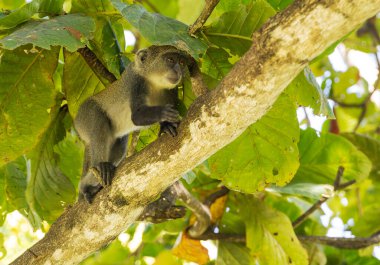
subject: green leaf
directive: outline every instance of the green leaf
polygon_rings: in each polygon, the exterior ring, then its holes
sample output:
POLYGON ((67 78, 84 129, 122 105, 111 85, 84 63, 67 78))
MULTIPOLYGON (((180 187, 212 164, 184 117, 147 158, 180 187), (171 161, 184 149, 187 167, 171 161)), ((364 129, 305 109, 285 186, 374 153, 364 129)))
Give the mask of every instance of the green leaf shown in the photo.
POLYGON ((290 184, 284 187, 273 187, 266 189, 270 191, 272 190, 281 193, 285 194, 301 196, 318 200, 322 197, 330 197, 334 195, 334 190, 333 186, 324 184, 316 185, 318 184, 304 183, 298 183, 294 184, 290 184))
POLYGON ((1 1, 0 2, 0 9, 14 10, 14 9, 18 8, 22 5, 25 4, 25 0, 3 0, 1 1))
POLYGON ((306 67, 291 83, 285 91, 292 98, 299 104, 306 107, 310 107, 314 110, 314 114, 319 115, 323 115, 330 119, 334 118, 334 114, 331 108, 328 103, 327 99, 317 82, 314 76, 309 67, 306 67))
POLYGON ((242 211, 245 221, 247 246, 250 248, 252 256, 256 257, 260 265, 271 265, 286 264, 299 265, 308 264, 308 258, 306 250, 302 246, 294 232, 292 225, 288 217, 284 214, 269 207, 261 201, 252 197, 246 197, 241 200, 241 204, 243 207, 242 211))
POLYGON ((218 46, 229 50, 233 54, 241 56, 248 50, 251 45, 252 41, 251 37, 253 32, 257 30, 272 16, 276 13, 272 6, 268 4, 266 0, 255 0, 246 5, 240 4, 238 8, 224 13, 204 31, 209 41, 218 46))
POLYGON ((86 40, 92 38, 92 34, 95 26, 93 19, 79 14, 70 14, 68 15, 55 17, 49 20, 33 21, 27 23, 9 35, 0 40, 0 47, 6 49, 12 50, 26 44, 31 44, 49 50, 53 46, 63 46, 73 52, 80 48, 85 46, 86 40))
POLYGON ((217 259, 215 264, 218 265, 251 265, 255 264, 253 259, 250 257, 249 253, 249 249, 242 245, 234 243, 230 243, 221 241, 219 241, 218 246, 218 254, 217 259))
POLYGON ((221 80, 230 70, 232 68, 232 64, 228 61, 229 55, 224 49, 211 47, 207 49, 206 53, 202 58, 202 72, 218 80, 221 80))
POLYGON ((92 16, 97 15, 102 15, 97 13, 108 11, 110 12, 115 10, 110 0, 99 0, 95 1, 91 0, 81 0, 79 1, 72 1, 71 13, 83 13, 88 14, 92 16))
POLYGON ((65 176, 69 178, 74 187, 78 187, 81 175, 82 169, 84 148, 83 144, 77 136, 73 134, 67 134, 65 138, 53 147, 54 151, 59 157, 58 164, 59 168, 65 176))
POLYGON ((67 113, 64 109, 57 111, 52 108, 51 120, 49 126, 42 136, 41 140, 34 150, 27 156, 30 164, 30 172, 28 172, 28 182, 26 192, 26 197, 29 205, 34 212, 43 219, 49 222, 53 222, 60 216, 67 205, 74 202, 76 198, 75 188, 69 179, 63 173, 59 168, 56 154, 54 152, 54 146, 64 138, 64 129, 63 120, 67 113))
POLYGON ((8 15, 0 18, 0 30, 9 29, 14 27, 22 23, 23 22, 28 21, 39 9, 40 5, 39 1, 33 1, 33 2, 26 4, 23 6, 12 12, 8 15))
POLYGON ((70 114, 75 117, 80 105, 89 97, 99 92, 105 88, 103 84, 80 55, 77 53, 71 53, 64 50, 64 59, 65 61, 63 73, 63 90, 65 94, 69 108, 70 114))
POLYGON ((347 88, 348 88, 355 84, 359 81, 360 77, 359 69, 355 67, 350 67, 344 72, 337 73, 335 77, 334 76, 334 81, 332 85, 333 99, 340 101, 338 102, 353 103, 359 103, 357 102, 347 101, 347 95, 348 97, 347 88))
POLYGON ((253 193, 259 190, 263 190, 269 183, 273 183, 282 186, 289 182, 295 174, 299 165, 297 144, 299 139, 299 129, 295 111, 296 107, 293 101, 283 93, 275 103, 270 111, 256 123, 252 125, 240 136, 233 142, 219 151, 208 160, 212 171, 211 177, 222 180, 225 185, 231 189, 247 193, 253 193))
POLYGON ((308 129, 304 131, 301 131, 301 138, 299 143, 300 159, 301 164, 293 181, 293 183, 297 183, 301 182, 308 183, 333 184, 339 167, 343 165, 344 169, 343 179, 348 180, 355 179, 359 181, 365 178, 369 175, 371 168, 371 161, 351 143, 343 137, 334 134, 326 133, 321 133, 319 138, 313 129, 308 129))
POLYGON ((54 100, 56 93, 52 77, 57 65, 58 53, 58 49, 54 48, 52 51, 40 50, 32 53, 26 48, 21 48, 14 51, 0 51, 1 60, 0 69, 0 166, 8 162, 13 160, 32 149, 38 141, 41 134, 46 128, 49 122, 49 115, 48 110, 55 104, 54 100))
MULTIPOLYGON (((178 9, 176 17, 176 19, 184 23, 189 25, 195 22, 198 17, 203 9, 206 3, 202 0, 178 0, 178 9), (191 12, 188 11, 191 10, 191 12)), ((167 1, 164 1, 158 0, 159 3, 164 3, 167 1)), ((164 15, 168 16, 170 15, 168 15, 164 13, 164 15)))
POLYGON ((154 13, 149 13, 141 5, 129 5, 118 3, 117 8, 128 21, 151 43, 157 45, 172 45, 191 54, 194 58, 198 58, 199 54, 203 54, 208 46, 198 39, 193 38, 187 33, 188 29, 188 26, 176 20, 154 13))
POLYGON ((111 23, 111 21, 103 18, 98 18, 95 20, 96 24, 96 28, 93 40, 90 43, 91 49, 103 63, 104 66, 118 78, 120 78, 120 74, 122 70, 120 63, 120 52, 122 52, 124 52, 125 43, 124 30, 122 25, 117 22, 111 23), (118 45, 119 43, 120 47, 120 51, 118 45))
POLYGON ((372 169, 370 175, 372 180, 379 182, 380 182, 380 142, 377 140, 366 135, 357 134, 353 133, 347 133, 343 134, 340 134, 347 139, 353 144, 371 160, 372 164, 372 169))
POLYGON ((357 236, 364 237, 368 237, 372 235, 380 230, 380 225, 379 221, 380 215, 380 206, 372 204, 372 205, 367 206, 366 205, 364 209, 362 209, 363 213, 352 228, 352 232, 357 236))
POLYGON ((26 166, 26 162, 24 157, 20 157, 4 166, 4 170, 5 182, 4 186, 6 191, 6 197, 8 204, 8 211, 17 210, 21 213, 28 208, 27 201, 26 202, 25 192, 27 183, 26 166))

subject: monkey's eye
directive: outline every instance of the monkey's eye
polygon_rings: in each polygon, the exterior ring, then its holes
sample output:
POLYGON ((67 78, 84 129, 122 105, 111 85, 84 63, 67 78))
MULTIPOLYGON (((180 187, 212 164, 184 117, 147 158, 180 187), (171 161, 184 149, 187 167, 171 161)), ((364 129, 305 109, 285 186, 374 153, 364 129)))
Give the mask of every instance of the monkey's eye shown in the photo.
POLYGON ((181 66, 184 66, 185 64, 184 60, 180 60, 179 63, 181 66))
POLYGON ((174 59, 172 58, 167 58, 167 61, 170 63, 174 63, 174 59))

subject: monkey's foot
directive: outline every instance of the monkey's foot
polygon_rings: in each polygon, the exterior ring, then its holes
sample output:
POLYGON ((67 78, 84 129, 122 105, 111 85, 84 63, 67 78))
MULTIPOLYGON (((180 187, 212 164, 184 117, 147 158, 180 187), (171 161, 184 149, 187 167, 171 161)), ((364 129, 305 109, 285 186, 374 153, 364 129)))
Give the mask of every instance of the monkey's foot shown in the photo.
POLYGON ((99 171, 102 182, 102 185, 105 186, 111 185, 113 178, 114 177, 116 168, 112 163, 108 162, 100 162, 98 167, 97 168, 99 171))
POLYGON ((91 185, 87 186, 83 189, 83 196, 86 201, 90 204, 91 204, 95 196, 103 187, 101 185, 93 186, 89 186, 91 185))
POLYGON ((179 125, 178 121, 177 123, 166 122, 162 122, 160 125, 160 129, 159 134, 160 135, 164 133, 166 133, 172 136, 173 137, 177 136, 177 128, 179 125))

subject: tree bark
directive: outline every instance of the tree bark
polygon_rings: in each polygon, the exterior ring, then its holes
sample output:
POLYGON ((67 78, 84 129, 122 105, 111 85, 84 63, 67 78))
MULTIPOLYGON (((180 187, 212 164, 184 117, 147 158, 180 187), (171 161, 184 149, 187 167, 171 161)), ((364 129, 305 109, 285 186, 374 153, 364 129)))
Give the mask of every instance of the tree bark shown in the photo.
POLYGON ((44 238, 19 257, 11 264, 66 264, 76 264, 98 249, 108 244, 138 218, 146 205, 172 184, 184 173, 193 168, 240 135, 247 127, 262 117, 270 108, 283 90, 309 62, 332 44, 357 27, 368 18, 375 15, 380 9, 380 0, 300 0, 274 17, 258 32, 253 35, 253 44, 249 50, 233 68, 216 89, 198 98, 191 107, 186 118, 182 121, 178 137, 163 136, 144 150, 127 159, 117 171, 117 175, 111 187, 105 188, 98 195, 91 206, 79 203, 68 209, 52 226, 44 238))

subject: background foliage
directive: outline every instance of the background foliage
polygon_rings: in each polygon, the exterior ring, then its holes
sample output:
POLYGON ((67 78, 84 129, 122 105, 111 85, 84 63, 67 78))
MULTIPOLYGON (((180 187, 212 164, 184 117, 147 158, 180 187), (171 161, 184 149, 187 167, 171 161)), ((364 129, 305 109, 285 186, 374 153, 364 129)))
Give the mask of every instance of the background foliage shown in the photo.
MULTIPOLYGON (((182 233, 191 221, 189 217, 158 224, 141 224, 132 226, 109 246, 86 260, 83 264, 159 264, 184 264, 185 260, 205 264, 378 264, 378 260, 372 256, 373 247, 363 250, 341 250, 313 244, 301 244, 296 235, 334 235, 366 237, 380 230, 380 207, 377 202, 380 192, 380 119, 379 110, 380 62, 378 53, 380 18, 372 18, 357 30, 343 39, 334 53, 340 55, 340 68, 329 56, 339 43, 333 45, 317 58, 294 79, 265 116, 246 130, 240 137, 184 176, 184 183, 193 194, 202 200, 225 185, 231 191, 211 205, 216 232, 245 236, 247 242, 208 241, 209 254, 200 241, 190 239, 182 233), (294 230, 291 223, 323 195, 332 197, 324 206, 324 211, 317 211, 294 230), (332 188, 339 165, 345 168, 342 182, 356 180, 355 184, 344 190, 334 193, 332 188), (350 54, 358 54, 371 62, 374 74, 368 75, 350 59, 350 54), (327 118, 317 132, 313 127, 314 115, 322 115, 327 118)), ((77 50, 87 45, 116 77, 120 77, 121 62, 128 63, 134 51, 152 44, 173 45, 186 51, 199 61, 204 78, 211 90, 215 87, 251 45, 251 35, 271 17, 291 4, 293 0, 221 0, 200 32, 193 38, 187 34, 188 27, 198 16, 204 4, 202 0, 135 1, 43 0, 23 1, 0 0, 0 194, 0 250, 5 261, 16 257, 14 235, 26 233, 25 223, 13 224, 9 214, 16 210, 26 218, 35 231, 46 231, 68 205, 75 203, 83 156, 83 147, 71 124, 80 105, 87 97, 104 89, 108 82, 91 70, 77 50), (125 36, 132 33, 137 42, 127 46, 125 36)), ((141 131, 137 147, 138 151, 157 138, 157 129, 141 131)), ((194 98, 186 81, 181 96, 184 112, 194 98)), ((26 248, 37 236, 29 235, 18 238, 18 244, 26 248)))

